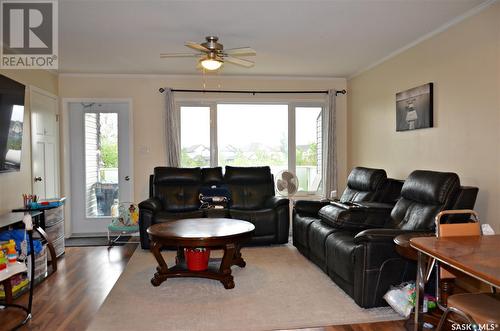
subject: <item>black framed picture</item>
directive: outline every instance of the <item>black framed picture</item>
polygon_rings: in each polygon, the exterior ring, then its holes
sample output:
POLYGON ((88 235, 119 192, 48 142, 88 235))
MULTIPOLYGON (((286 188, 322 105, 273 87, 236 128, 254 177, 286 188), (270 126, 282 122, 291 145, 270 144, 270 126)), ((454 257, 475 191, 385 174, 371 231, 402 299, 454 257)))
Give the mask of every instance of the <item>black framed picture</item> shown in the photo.
POLYGON ((433 127, 433 83, 428 83, 396 94, 396 131, 406 131, 433 127))

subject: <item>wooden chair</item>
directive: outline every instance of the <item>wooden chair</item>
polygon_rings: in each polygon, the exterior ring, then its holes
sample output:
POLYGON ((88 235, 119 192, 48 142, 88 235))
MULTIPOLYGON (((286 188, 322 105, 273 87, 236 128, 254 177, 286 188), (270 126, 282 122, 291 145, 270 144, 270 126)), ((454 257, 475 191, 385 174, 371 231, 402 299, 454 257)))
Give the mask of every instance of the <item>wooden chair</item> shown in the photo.
MULTIPOLYGON (((452 295, 447 300, 447 305, 438 325, 437 330, 441 330, 446 321, 448 316, 453 313, 459 316, 468 323, 476 326, 484 324, 491 324, 500 323, 500 296, 495 293, 469 293, 452 295)), ((481 236, 481 229, 478 214, 472 210, 448 210, 439 213, 436 217, 436 237, 476 236, 481 236), (454 214, 470 214, 474 218, 468 223, 441 224, 441 220, 444 216, 454 214)), ((438 280, 443 279, 448 279, 456 277, 452 273, 438 266, 437 271, 438 280)))
MULTIPOLYGON (((477 213, 472 210, 449 210, 439 213, 436 217, 436 237, 469 236, 481 236, 481 229, 477 213), (441 220, 444 216, 457 215, 466 214, 474 217, 466 223, 454 223, 450 224, 446 223, 441 223, 441 220)), ((453 273, 441 267, 437 269, 437 279, 438 289, 437 294, 438 298, 438 302, 443 310, 447 307, 447 300, 449 295, 453 290, 454 281, 456 277, 453 273)))

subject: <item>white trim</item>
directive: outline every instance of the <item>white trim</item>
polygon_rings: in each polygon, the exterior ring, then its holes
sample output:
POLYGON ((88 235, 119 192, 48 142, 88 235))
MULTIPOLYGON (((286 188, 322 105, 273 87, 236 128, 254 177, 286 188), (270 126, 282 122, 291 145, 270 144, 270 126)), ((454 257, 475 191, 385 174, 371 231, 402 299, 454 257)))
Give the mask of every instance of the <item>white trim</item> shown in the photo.
MULTIPOLYGON (((128 74, 106 73, 74 73, 68 72, 66 73, 59 73, 59 77, 93 78, 110 78, 133 79, 155 78, 162 79, 170 79, 174 81, 178 79, 201 79, 201 74, 128 74)), ((293 80, 297 81, 306 80, 317 81, 346 82, 346 77, 317 76, 313 76, 273 75, 232 75, 226 74, 223 76, 214 76, 213 79, 223 80, 226 79, 262 80, 293 80)), ((213 77, 207 77, 209 81, 213 77)), ((294 90, 292 87, 290 90, 294 90)))
POLYGON ((381 64, 428 39, 429 39, 442 32, 443 32, 468 18, 477 14, 484 10, 493 4, 500 0, 487 0, 487 1, 471 9, 463 14, 456 17, 450 21, 442 25, 436 29, 418 38, 412 42, 394 51, 388 55, 357 71, 353 74, 347 76, 347 80, 350 80, 354 78, 367 71, 368 71, 381 64))
MULTIPOLYGON (((57 100, 59 103, 59 97, 56 95, 52 93, 38 87, 33 85, 29 85, 30 93, 32 92, 30 91, 36 92, 43 95, 50 97, 57 100)), ((59 115, 59 106, 57 110, 58 112, 59 115)), ((31 103, 31 100, 30 101, 31 103)))
POLYGON ((65 238, 72 236, 71 207, 71 169, 70 150, 69 115, 69 103, 89 102, 106 103, 128 103, 129 121, 129 159, 131 179, 131 200, 135 202, 135 187, 134 182, 135 178, 134 173, 134 155, 133 122, 133 98, 61 98, 62 110, 61 117, 63 144, 61 145, 62 151, 62 165, 64 184, 64 193, 67 198, 65 205, 65 238))

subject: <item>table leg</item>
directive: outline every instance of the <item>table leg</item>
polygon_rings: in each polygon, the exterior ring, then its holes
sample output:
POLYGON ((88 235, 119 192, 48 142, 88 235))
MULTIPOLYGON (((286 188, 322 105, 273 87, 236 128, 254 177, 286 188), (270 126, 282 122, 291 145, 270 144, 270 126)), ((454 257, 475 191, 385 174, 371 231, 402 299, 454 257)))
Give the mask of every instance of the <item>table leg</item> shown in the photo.
POLYGON ((52 243, 49 239, 46 233, 41 227, 35 225, 34 230, 38 232, 43 239, 47 242, 47 248, 49 249, 49 253, 51 257, 52 272, 58 271, 57 270, 57 259, 56 255, 55 250, 52 243))
POLYGON ((224 253, 219 271, 224 276, 221 281, 226 289, 232 289, 235 285, 233 277, 231 274, 231 266, 233 262, 235 256, 236 248, 235 244, 231 243, 225 245, 224 249, 224 253))
POLYGON ((168 267, 161 253, 161 251, 162 245, 156 242, 152 242, 151 247, 151 251, 157 261, 159 265, 157 268, 157 272, 156 272, 151 280, 152 285, 154 286, 158 286, 163 282, 167 280, 167 277, 168 267))
POLYGON ((176 262, 176 264, 180 264, 184 262, 185 262, 185 255, 184 248, 182 247, 177 247, 176 262))
POLYGON ((246 266, 246 263, 242 257, 241 252, 240 253, 241 246, 240 245, 236 245, 235 253, 234 254, 234 258, 232 264, 240 267, 243 268, 246 266))
POLYGON ((5 303, 8 304, 12 304, 13 300, 12 293, 11 279, 9 278, 2 282, 3 288, 4 286, 5 298, 5 303))
POLYGON ((424 254, 419 251, 418 254, 417 277, 416 280, 416 296, 415 305, 414 328, 415 331, 419 331, 423 329, 423 308, 425 280, 425 261, 424 254))

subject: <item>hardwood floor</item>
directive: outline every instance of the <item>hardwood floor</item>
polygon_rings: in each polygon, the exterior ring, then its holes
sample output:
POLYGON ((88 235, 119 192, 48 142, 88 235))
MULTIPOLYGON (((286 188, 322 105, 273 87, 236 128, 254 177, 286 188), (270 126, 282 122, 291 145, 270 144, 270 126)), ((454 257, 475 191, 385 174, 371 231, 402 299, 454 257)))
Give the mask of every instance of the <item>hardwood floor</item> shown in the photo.
MULTIPOLYGON (((33 308, 33 319, 19 330, 82 331, 86 329, 97 311, 123 271, 138 244, 126 244, 128 245, 115 247, 108 251, 107 247, 76 247, 66 248, 66 254, 58 261, 58 271, 35 288, 33 308)), ((300 329, 300 331, 362 331, 381 330, 396 331, 405 330, 404 321, 387 322, 336 326, 329 326, 314 328, 300 329)), ((9 330, 21 320, 22 316, 15 308, 0 312, 0 330, 9 330)), ((16 303, 25 303, 28 297, 23 295, 16 303)))
MULTIPOLYGON (((114 247, 108 251, 107 247, 74 247, 66 248, 66 254, 58 260, 58 271, 49 277, 42 283, 35 288, 33 307, 33 319, 25 326, 18 330, 85 330, 122 272, 136 248, 138 244, 126 244, 128 245, 114 247)), ((8 312, 0 312, 0 330, 8 330, 18 323, 22 317, 18 310, 10 308, 8 312)), ((26 295, 17 300, 23 304, 28 300, 26 295)))

